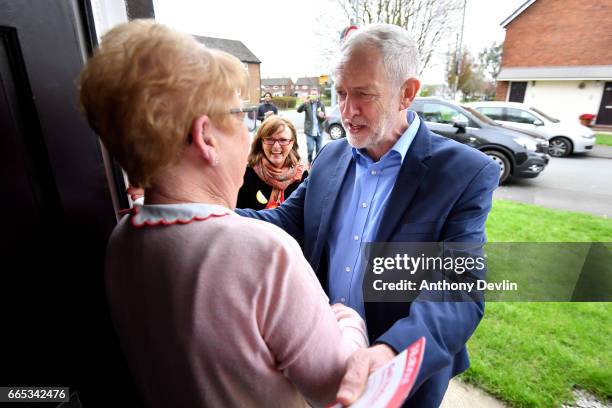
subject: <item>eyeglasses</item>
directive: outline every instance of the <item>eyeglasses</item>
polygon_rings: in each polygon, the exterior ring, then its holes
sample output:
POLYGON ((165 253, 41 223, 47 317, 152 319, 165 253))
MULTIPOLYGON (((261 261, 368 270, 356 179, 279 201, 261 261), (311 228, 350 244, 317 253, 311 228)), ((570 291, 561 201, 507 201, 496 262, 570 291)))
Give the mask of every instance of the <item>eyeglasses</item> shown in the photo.
POLYGON ((277 142, 278 142, 280 146, 286 146, 293 142, 293 139, 281 139, 267 138, 263 138, 263 143, 267 145, 273 145, 277 142))
POLYGON ((233 108, 229 110, 229 114, 236 114, 243 119, 244 123, 249 131, 254 131, 256 127, 257 121, 257 113, 258 107, 252 106, 237 108, 233 108))
MULTIPOLYGON (((250 133, 256 129, 257 119, 257 113, 258 107, 252 106, 247 107, 237 108, 233 108, 229 110, 228 114, 235 114, 243 120, 245 125, 250 133)), ((192 144, 192 138, 191 134, 187 134, 187 140, 188 144, 192 144)))

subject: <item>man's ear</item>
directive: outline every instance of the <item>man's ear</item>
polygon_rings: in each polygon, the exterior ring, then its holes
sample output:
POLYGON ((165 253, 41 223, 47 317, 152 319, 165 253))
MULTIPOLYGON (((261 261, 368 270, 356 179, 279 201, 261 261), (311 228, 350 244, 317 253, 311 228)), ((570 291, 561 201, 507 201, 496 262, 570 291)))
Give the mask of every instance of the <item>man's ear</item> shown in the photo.
POLYGON ((400 98, 401 96, 400 106, 401 104, 402 110, 407 109, 411 104, 411 103, 417 95, 420 88, 420 83, 418 79, 414 78, 410 78, 404 82, 401 93, 400 98))
POLYGON ((210 119, 207 115, 202 115, 196 118, 195 118, 192 124, 191 133, 192 144, 202 158, 210 165, 214 166, 219 163, 218 148, 218 144, 212 130, 214 127, 210 119))

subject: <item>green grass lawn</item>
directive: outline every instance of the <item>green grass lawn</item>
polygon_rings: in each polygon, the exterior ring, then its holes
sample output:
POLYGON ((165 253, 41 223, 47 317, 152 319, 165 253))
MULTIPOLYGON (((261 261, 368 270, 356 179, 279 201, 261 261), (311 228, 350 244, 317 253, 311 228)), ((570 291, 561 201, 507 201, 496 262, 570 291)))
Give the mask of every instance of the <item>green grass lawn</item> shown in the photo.
POLYGON ((599 133, 600 134, 596 134, 596 144, 603 145, 612 146, 612 135, 607 134, 603 134, 599 133))
MULTIPOLYGON (((558 407, 562 404, 573 401, 572 391, 574 387, 587 390, 603 400, 612 398, 612 303, 528 303, 488 302, 485 317, 468 345, 473 366, 462 376, 463 380, 474 384, 516 407, 558 407)), ((487 223, 487 233, 490 242, 612 242, 612 220, 586 214, 546 209, 541 207, 500 200, 496 200, 487 223)))

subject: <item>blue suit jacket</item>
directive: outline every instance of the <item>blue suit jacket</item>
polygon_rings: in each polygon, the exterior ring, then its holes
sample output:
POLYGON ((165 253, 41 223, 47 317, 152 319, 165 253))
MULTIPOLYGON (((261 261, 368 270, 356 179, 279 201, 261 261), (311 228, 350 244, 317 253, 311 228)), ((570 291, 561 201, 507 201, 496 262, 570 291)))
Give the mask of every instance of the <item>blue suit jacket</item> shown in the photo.
MULTIPOLYGON (((492 194, 498 184, 499 166, 481 152, 430 132, 422 120, 420 126, 405 158, 386 206, 375 242, 460 242, 485 243, 485 222, 492 203, 492 194)), ((426 407, 439 406, 451 377, 467 369, 469 362, 465 344, 476 328, 484 312, 484 304, 475 302, 419 302, 408 303, 365 303, 367 328, 371 343, 380 342, 387 344, 397 351, 401 351, 422 336, 426 337, 426 350, 420 373, 414 388, 405 406, 426 407)), ((314 162, 309 176, 284 204, 273 210, 237 210, 240 214, 268 221, 278 225, 303 244, 304 254, 314 269, 323 287, 327 290, 329 253, 327 242, 337 197, 348 169, 354 162, 350 145, 343 139, 326 144, 314 162)))

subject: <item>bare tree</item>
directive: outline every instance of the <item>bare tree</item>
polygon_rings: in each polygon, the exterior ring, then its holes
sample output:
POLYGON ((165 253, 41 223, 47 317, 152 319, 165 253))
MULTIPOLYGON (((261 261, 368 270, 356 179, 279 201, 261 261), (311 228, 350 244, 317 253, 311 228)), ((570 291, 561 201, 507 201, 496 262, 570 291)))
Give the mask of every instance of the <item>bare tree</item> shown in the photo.
POLYGON ((494 80, 496 79, 501 67, 501 59, 503 47, 503 42, 499 44, 494 42, 489 46, 482 50, 478 55, 479 61, 485 72, 494 80))
POLYGON ((461 91, 463 95, 463 100, 466 101, 485 96, 490 97, 491 89, 495 89, 484 77, 483 67, 479 64, 468 50, 465 47, 461 53, 459 66, 457 65, 456 54, 449 54, 447 61, 447 80, 450 88, 457 83, 457 90, 461 91))
POLYGON ((459 0, 338 0, 350 20, 359 25, 374 23, 387 23, 397 25, 406 29, 415 38, 421 59, 421 65, 419 71, 419 76, 427 68, 434 54, 442 46, 450 47, 454 32, 458 32, 463 1, 459 0))

